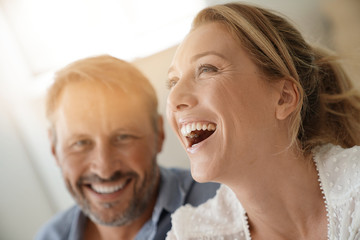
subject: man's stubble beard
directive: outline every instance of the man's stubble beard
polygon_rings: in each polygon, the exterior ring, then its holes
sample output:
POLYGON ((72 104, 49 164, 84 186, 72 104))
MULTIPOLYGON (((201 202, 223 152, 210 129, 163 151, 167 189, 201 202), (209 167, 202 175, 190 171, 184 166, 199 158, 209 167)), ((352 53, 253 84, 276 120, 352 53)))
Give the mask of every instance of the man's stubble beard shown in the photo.
MULTIPOLYGON (((159 169, 156 163, 156 156, 152 163, 152 169, 145 173, 144 179, 139 188, 137 188, 137 181, 134 182, 133 186, 133 196, 128 205, 122 212, 118 212, 110 219, 103 219, 99 213, 91 208, 91 204, 85 196, 84 192, 81 190, 84 186, 81 181, 76 184, 77 191, 74 191, 69 181, 66 181, 66 185, 69 191, 85 215, 91 219, 95 223, 108 226, 123 226, 135 220, 143 214, 148 208, 152 206, 153 200, 157 195, 157 185, 159 177, 159 169)), ((113 203, 106 203, 102 204, 105 211, 110 211, 118 205, 117 201, 113 203)), ((138 176, 136 173, 132 172, 131 175, 138 176)), ((132 179, 133 182, 136 179, 140 179, 137 177, 132 179)), ((102 212, 102 209, 98 210, 102 212)))

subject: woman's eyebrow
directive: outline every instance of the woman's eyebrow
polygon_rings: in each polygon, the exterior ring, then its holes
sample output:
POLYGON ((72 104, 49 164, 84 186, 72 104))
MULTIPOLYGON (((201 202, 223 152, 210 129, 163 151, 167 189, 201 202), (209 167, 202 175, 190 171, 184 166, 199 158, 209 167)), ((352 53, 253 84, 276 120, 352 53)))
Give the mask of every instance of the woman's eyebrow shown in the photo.
POLYGON ((191 57, 190 62, 193 62, 198 59, 205 56, 210 55, 214 55, 224 59, 226 59, 224 55, 215 51, 205 51, 207 52, 203 52, 195 55, 191 57))
MULTIPOLYGON (((195 55, 190 58, 190 61, 191 63, 202 57, 210 55, 214 55, 219 57, 223 59, 226 59, 224 55, 215 51, 205 51, 207 52, 203 52, 195 55)), ((172 66, 171 66, 168 71, 168 74, 176 69, 172 66)))

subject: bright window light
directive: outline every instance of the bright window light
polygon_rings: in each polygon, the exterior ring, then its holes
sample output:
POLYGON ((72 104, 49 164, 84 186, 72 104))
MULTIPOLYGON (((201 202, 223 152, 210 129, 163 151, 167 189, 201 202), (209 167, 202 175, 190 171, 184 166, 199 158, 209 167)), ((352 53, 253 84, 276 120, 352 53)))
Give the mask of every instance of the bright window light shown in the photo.
POLYGON ((50 0, 3 0, 2 5, 19 44, 32 72, 36 76, 52 69, 56 69, 79 58, 106 53, 127 60, 131 60, 153 54, 179 43, 189 30, 192 17, 205 5, 204 0, 184 0, 180 1, 158 0, 149 1, 145 0, 64 0, 60 1, 50 0))

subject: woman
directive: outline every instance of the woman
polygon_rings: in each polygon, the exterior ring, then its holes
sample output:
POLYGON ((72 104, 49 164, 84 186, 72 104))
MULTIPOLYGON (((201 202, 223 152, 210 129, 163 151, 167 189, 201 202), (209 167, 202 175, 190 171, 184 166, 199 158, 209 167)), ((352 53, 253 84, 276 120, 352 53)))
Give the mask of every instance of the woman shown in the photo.
POLYGON ((360 95, 353 90, 349 79, 335 59, 326 51, 308 44, 297 30, 281 17, 261 8, 238 3, 210 7, 201 11, 194 20, 192 29, 177 50, 169 71, 169 91, 167 111, 168 118, 190 159, 192 176, 199 182, 219 182, 224 184, 219 190, 215 198, 196 208, 188 206, 182 208, 173 215, 173 227, 167 239, 360 239, 360 146, 360 111, 360 95))

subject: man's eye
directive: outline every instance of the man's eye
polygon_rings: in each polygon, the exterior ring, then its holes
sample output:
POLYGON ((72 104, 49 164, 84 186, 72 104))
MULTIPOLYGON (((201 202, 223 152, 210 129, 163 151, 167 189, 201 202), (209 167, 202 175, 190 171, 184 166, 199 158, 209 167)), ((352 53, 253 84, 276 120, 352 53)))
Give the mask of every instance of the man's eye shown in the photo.
POLYGON ((90 145, 91 143, 91 141, 89 140, 81 140, 77 141, 73 144, 76 146, 80 147, 81 146, 90 145))
POLYGON ((89 148, 90 147, 91 147, 92 142, 91 140, 83 139, 85 140, 80 140, 76 141, 71 144, 71 149, 74 151, 82 151, 89 148))
POLYGON ((124 141, 132 138, 132 136, 128 134, 123 134, 116 136, 116 141, 120 142, 118 141, 124 141))

